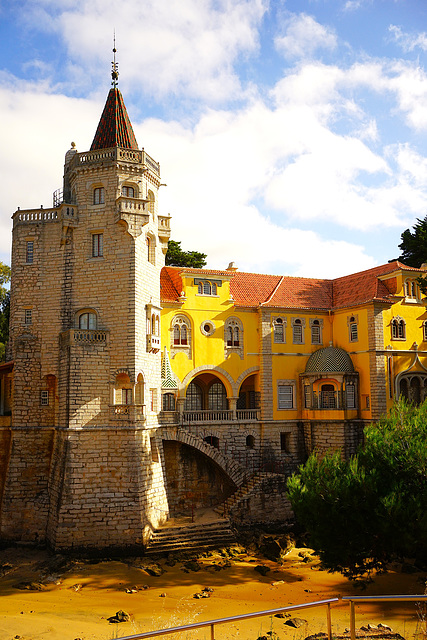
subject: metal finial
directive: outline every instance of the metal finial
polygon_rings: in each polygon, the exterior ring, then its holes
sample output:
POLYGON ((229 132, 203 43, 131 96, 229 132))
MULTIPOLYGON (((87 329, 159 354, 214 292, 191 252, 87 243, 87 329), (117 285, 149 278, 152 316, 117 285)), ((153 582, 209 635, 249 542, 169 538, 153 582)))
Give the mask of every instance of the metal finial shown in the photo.
POLYGON ((115 55, 116 53, 115 38, 115 32, 114 30, 113 48, 113 52, 112 73, 112 85, 115 89, 117 87, 118 81, 119 72, 118 69, 118 63, 116 63, 116 59, 115 55))

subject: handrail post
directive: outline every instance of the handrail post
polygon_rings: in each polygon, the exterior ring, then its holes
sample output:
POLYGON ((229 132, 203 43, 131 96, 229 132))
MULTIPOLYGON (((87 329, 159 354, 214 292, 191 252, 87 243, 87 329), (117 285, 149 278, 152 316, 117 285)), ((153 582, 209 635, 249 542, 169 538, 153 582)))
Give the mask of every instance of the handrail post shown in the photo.
POLYGON ((214 624, 211 624, 211 640, 214 640, 214 624))
POLYGON ((332 634, 331 615, 331 607, 329 602, 327 605, 327 626, 328 636, 328 640, 332 640, 332 634))
POLYGON ((350 600, 350 639, 352 640, 356 640, 356 635, 355 616, 355 605, 354 601, 350 600))

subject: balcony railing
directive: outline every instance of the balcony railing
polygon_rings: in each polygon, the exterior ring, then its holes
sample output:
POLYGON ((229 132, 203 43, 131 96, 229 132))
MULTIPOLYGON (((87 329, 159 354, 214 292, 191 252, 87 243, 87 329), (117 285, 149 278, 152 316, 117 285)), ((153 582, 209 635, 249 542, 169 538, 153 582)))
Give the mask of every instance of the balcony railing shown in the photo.
POLYGON ((250 422, 259 420, 259 409, 243 409, 238 411, 228 410, 207 410, 185 411, 183 413, 183 424, 200 423, 219 423, 240 421, 241 422, 250 422))
POLYGON ((117 404, 113 405, 110 405, 109 410, 110 418, 110 422, 125 422, 123 421, 140 422, 145 421, 146 418, 145 405, 121 404, 117 404))
POLYGON ((231 422, 233 419, 233 411, 229 410, 200 410, 196 411, 184 411, 183 416, 183 423, 203 423, 210 422, 208 423, 219 422, 231 422))
POLYGON ((19 210, 14 214, 13 219, 14 224, 21 223, 37 223, 52 222, 58 220, 58 213, 57 209, 45 209, 41 208, 36 210, 19 210))
POLYGON ((255 421, 259 420, 259 410, 257 409, 238 409, 236 412, 236 418, 238 421, 242 421, 246 422, 251 421, 255 421))
POLYGON ((102 162, 115 161, 123 161, 131 163, 143 164, 157 175, 160 176, 160 165, 143 150, 133 150, 113 147, 108 149, 102 149, 81 153, 76 153, 72 161, 72 166, 85 165, 102 162))
POLYGON ((158 231, 159 237, 164 238, 169 238, 171 234, 170 220, 170 216, 160 216, 159 214, 158 219, 158 231))

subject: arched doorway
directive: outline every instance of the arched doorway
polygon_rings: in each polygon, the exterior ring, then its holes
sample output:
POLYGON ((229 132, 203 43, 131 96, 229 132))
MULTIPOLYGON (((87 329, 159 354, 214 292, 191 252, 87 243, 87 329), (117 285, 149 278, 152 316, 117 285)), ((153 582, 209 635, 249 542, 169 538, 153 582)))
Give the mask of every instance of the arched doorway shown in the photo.
POLYGON ((210 373, 204 373, 191 381, 187 388, 185 403, 185 411, 199 411, 203 410, 214 411, 223 411, 228 409, 228 401, 226 388, 222 381, 217 377, 210 373))

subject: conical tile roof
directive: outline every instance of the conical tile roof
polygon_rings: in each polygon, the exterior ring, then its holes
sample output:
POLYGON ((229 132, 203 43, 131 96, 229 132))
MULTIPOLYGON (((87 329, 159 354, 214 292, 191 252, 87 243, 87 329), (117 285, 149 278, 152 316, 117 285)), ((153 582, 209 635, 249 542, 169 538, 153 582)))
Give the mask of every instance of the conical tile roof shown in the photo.
POLYGON ((90 149, 91 151, 105 148, 118 147, 137 150, 138 146, 134 133, 124 102, 122 95, 119 89, 115 87, 110 89, 104 109, 100 119, 96 133, 90 149))

